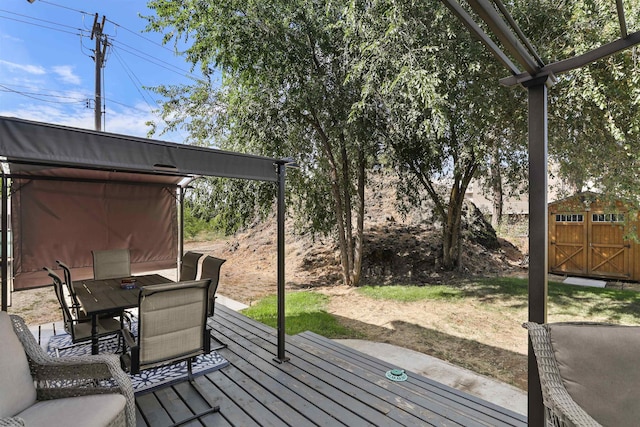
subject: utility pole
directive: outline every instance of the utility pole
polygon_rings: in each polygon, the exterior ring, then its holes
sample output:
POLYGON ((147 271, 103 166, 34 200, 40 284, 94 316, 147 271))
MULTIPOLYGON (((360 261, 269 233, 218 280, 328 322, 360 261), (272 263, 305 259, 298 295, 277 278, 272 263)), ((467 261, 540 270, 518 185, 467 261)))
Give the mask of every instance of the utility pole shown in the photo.
POLYGON ((103 15, 101 23, 98 22, 98 12, 95 15, 91 36, 91 40, 95 40, 94 60, 95 64, 95 130, 102 131, 102 97, 101 88, 102 84, 101 79, 101 70, 104 65, 104 61, 107 45, 108 45, 106 35, 103 35, 104 24, 106 19, 107 18, 103 15))

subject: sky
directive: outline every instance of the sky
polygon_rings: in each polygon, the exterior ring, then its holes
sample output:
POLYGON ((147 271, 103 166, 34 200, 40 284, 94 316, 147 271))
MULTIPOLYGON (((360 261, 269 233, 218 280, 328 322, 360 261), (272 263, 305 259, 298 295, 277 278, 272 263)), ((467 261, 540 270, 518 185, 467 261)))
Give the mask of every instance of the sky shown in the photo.
MULTIPOLYGON (((165 84, 189 83, 202 76, 197 69, 191 72, 191 65, 173 51, 173 42, 162 46, 162 34, 154 32, 143 32, 148 21, 138 15, 152 15, 144 0, 119 0, 97 1, 63 0, 1 0, 0 5, 0 115, 89 129, 95 129, 95 64, 92 57, 96 42, 90 38, 96 12, 100 23, 105 18, 103 31, 109 43, 102 75, 104 104, 103 131, 146 137, 149 127, 144 123, 150 121, 160 122, 153 110, 158 109, 160 96, 145 88, 165 84)), ((179 142, 185 139, 185 133, 176 132, 153 138, 179 142)))

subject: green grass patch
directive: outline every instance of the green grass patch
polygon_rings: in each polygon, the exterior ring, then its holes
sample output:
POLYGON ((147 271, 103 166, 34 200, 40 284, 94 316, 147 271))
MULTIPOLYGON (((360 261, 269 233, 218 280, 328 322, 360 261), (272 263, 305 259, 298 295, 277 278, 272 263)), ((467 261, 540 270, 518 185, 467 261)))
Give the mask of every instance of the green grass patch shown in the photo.
MULTIPOLYGON (((311 331, 329 338, 353 338, 358 336, 357 332, 342 326, 334 316, 326 312, 325 308, 329 300, 327 296, 314 292, 298 292, 287 294, 285 300, 285 327, 286 333, 292 335, 306 331, 311 331)), ((277 298, 274 294, 259 301, 254 305, 241 311, 246 316, 273 327, 277 327, 277 298)))
POLYGON ((389 286, 364 286, 357 288, 358 292, 366 296, 377 299, 383 299, 404 302, 412 302, 429 299, 434 300, 449 300, 461 298, 464 294, 461 290, 450 286, 442 285, 415 286, 413 285, 391 285, 389 286))
MULTIPOLYGON (((482 303, 481 308, 488 310, 501 310, 526 311, 528 304, 528 280, 517 278, 482 278, 451 285, 397 286, 366 286, 358 289, 359 292, 372 298, 409 302, 424 300, 443 300, 460 301, 471 299, 482 303)), ((551 281, 548 286, 548 307, 549 321, 592 321, 631 324, 640 324, 640 293, 632 290, 622 290, 603 288, 575 286, 551 281)))

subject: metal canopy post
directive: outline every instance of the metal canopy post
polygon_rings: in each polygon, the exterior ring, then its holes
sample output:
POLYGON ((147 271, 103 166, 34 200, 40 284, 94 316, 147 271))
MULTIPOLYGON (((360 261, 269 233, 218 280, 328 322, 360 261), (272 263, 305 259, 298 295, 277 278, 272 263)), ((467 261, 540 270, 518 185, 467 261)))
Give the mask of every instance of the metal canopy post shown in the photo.
POLYGON ((285 193, 286 163, 277 162, 278 185, 277 204, 277 356, 274 360, 280 364, 289 360, 285 355, 285 338, 286 334, 285 329, 285 250, 284 242, 285 238, 285 193))
POLYGON ((184 205, 185 189, 182 187, 178 187, 178 201, 179 205, 178 212, 179 216, 178 233, 178 248, 177 271, 177 276, 179 281, 182 280, 181 274, 182 270, 182 265, 184 253, 184 205))
MULTIPOLYGON (((529 108, 528 117, 529 139, 529 280, 528 288, 529 304, 529 321, 542 324, 547 322, 548 256, 548 248, 547 244, 548 232, 547 205, 547 157, 548 143, 547 110, 547 77, 529 81, 525 86, 528 91, 529 108)), ((545 423, 545 413, 541 388, 535 356, 529 341, 528 360, 528 426, 544 427, 545 423)))
POLYGON ((8 268, 9 264, 8 260, 9 255, 8 246, 8 187, 6 174, 2 173, 1 194, 2 199, 1 204, 1 214, 2 222, 0 225, 1 229, 0 250, 2 251, 1 262, 1 270, 2 294, 1 298, 2 302, 1 307, 2 311, 7 311, 8 307, 9 291, 9 286, 8 279, 9 275, 8 268))

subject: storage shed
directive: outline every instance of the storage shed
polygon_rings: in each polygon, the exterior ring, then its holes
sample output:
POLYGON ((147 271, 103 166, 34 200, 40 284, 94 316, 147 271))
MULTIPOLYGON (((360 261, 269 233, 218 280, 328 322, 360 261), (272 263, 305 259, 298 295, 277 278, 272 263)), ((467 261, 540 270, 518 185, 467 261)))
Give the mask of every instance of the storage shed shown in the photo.
POLYGON ((628 212, 623 202, 619 201, 612 203, 597 193, 585 192, 568 198, 553 202, 548 205, 549 235, 549 272, 555 274, 640 281, 640 245, 632 240, 625 238, 630 227, 637 227, 638 220, 629 221, 628 212))

